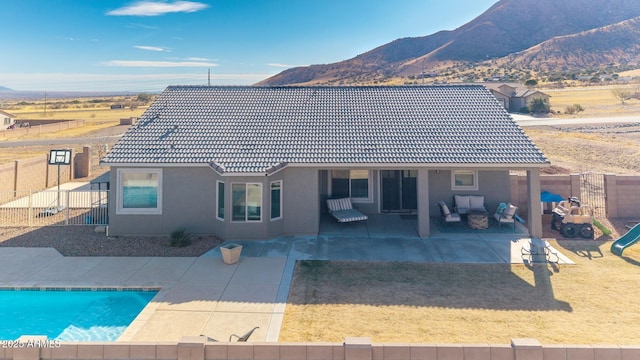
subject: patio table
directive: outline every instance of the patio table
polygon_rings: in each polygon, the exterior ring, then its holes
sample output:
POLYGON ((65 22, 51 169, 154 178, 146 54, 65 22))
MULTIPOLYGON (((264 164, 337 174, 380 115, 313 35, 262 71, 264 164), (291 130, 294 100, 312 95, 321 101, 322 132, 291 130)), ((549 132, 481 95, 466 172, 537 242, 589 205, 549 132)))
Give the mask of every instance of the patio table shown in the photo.
POLYGON ((488 228, 489 224, 488 213, 483 211, 470 211, 467 215, 467 223, 470 228, 473 229, 483 230, 488 228))

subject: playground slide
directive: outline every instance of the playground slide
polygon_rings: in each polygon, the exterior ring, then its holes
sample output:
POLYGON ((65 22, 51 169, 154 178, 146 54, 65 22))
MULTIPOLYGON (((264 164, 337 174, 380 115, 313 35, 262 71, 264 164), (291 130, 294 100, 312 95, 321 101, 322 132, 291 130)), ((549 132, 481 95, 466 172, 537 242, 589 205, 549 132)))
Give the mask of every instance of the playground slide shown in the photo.
POLYGON ((625 234, 615 241, 614 242, 611 247, 611 252, 621 257, 624 249, 632 245, 637 242, 640 238, 640 224, 637 224, 632 228, 625 234))

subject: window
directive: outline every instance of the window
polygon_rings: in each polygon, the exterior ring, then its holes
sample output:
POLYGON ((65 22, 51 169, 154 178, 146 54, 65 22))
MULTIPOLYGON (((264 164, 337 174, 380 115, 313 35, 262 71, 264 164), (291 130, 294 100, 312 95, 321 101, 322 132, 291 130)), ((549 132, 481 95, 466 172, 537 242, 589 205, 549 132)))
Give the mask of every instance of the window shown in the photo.
POLYGON ((216 217, 220 220, 224 220, 224 216, 225 216, 224 212, 225 193, 225 183, 218 180, 217 185, 217 212, 216 217))
POLYGON ((254 221, 261 221, 262 193, 262 184, 256 183, 239 184, 232 184, 232 221, 245 221, 249 222, 254 221))
POLYGON ((117 209, 118 214, 162 214, 162 171, 159 169, 118 169, 117 174, 118 178, 117 209))
POLYGON ((271 209, 270 207, 271 213, 271 220, 276 220, 282 218, 282 181, 275 181, 270 183, 271 203, 271 209))
POLYGON ((477 171, 473 170, 455 170, 451 172, 452 190, 478 190, 478 176, 477 171))
POLYGON ((11 119, 9 118, 4 118, 4 125, 10 125, 11 123, 11 119))
POLYGON ((331 193, 333 197, 349 197, 355 200, 370 200, 370 175, 368 170, 331 170, 331 193))

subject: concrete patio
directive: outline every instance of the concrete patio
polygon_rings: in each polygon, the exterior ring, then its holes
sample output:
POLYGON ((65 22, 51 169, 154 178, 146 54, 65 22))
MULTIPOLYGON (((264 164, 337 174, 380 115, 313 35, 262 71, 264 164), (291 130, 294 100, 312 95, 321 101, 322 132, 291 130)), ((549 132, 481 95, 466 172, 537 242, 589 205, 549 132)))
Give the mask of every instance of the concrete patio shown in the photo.
MULTIPOLYGON (((225 265, 217 248, 199 257, 64 257, 52 248, 0 248, 0 287, 138 287, 161 288, 158 294, 120 337, 119 341, 178 341, 183 336, 205 335, 220 341, 227 341, 231 333, 241 335, 254 327, 259 326, 248 341, 277 342, 296 260, 305 259, 369 261, 449 262, 454 263, 522 263, 521 248, 529 249, 530 239, 521 233, 497 234, 484 232, 453 234, 434 233, 428 238, 419 238, 412 230, 412 219, 390 216, 378 221, 358 224, 328 224, 322 227, 320 234, 309 236, 288 236, 262 241, 235 241, 243 246, 242 257, 237 264, 225 265)), ((560 253, 559 264, 573 263, 560 253)))

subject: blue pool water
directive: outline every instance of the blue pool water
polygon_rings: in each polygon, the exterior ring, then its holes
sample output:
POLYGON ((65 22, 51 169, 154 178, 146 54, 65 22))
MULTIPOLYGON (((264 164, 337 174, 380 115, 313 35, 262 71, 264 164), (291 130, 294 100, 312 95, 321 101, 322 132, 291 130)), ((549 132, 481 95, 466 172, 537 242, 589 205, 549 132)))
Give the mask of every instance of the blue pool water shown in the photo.
POLYGON ((40 291, 39 289, 19 290, 0 290, 0 339, 7 340, 14 340, 23 335, 46 335, 50 340, 71 341, 115 341, 155 295, 158 291, 129 291, 53 290, 40 291))

